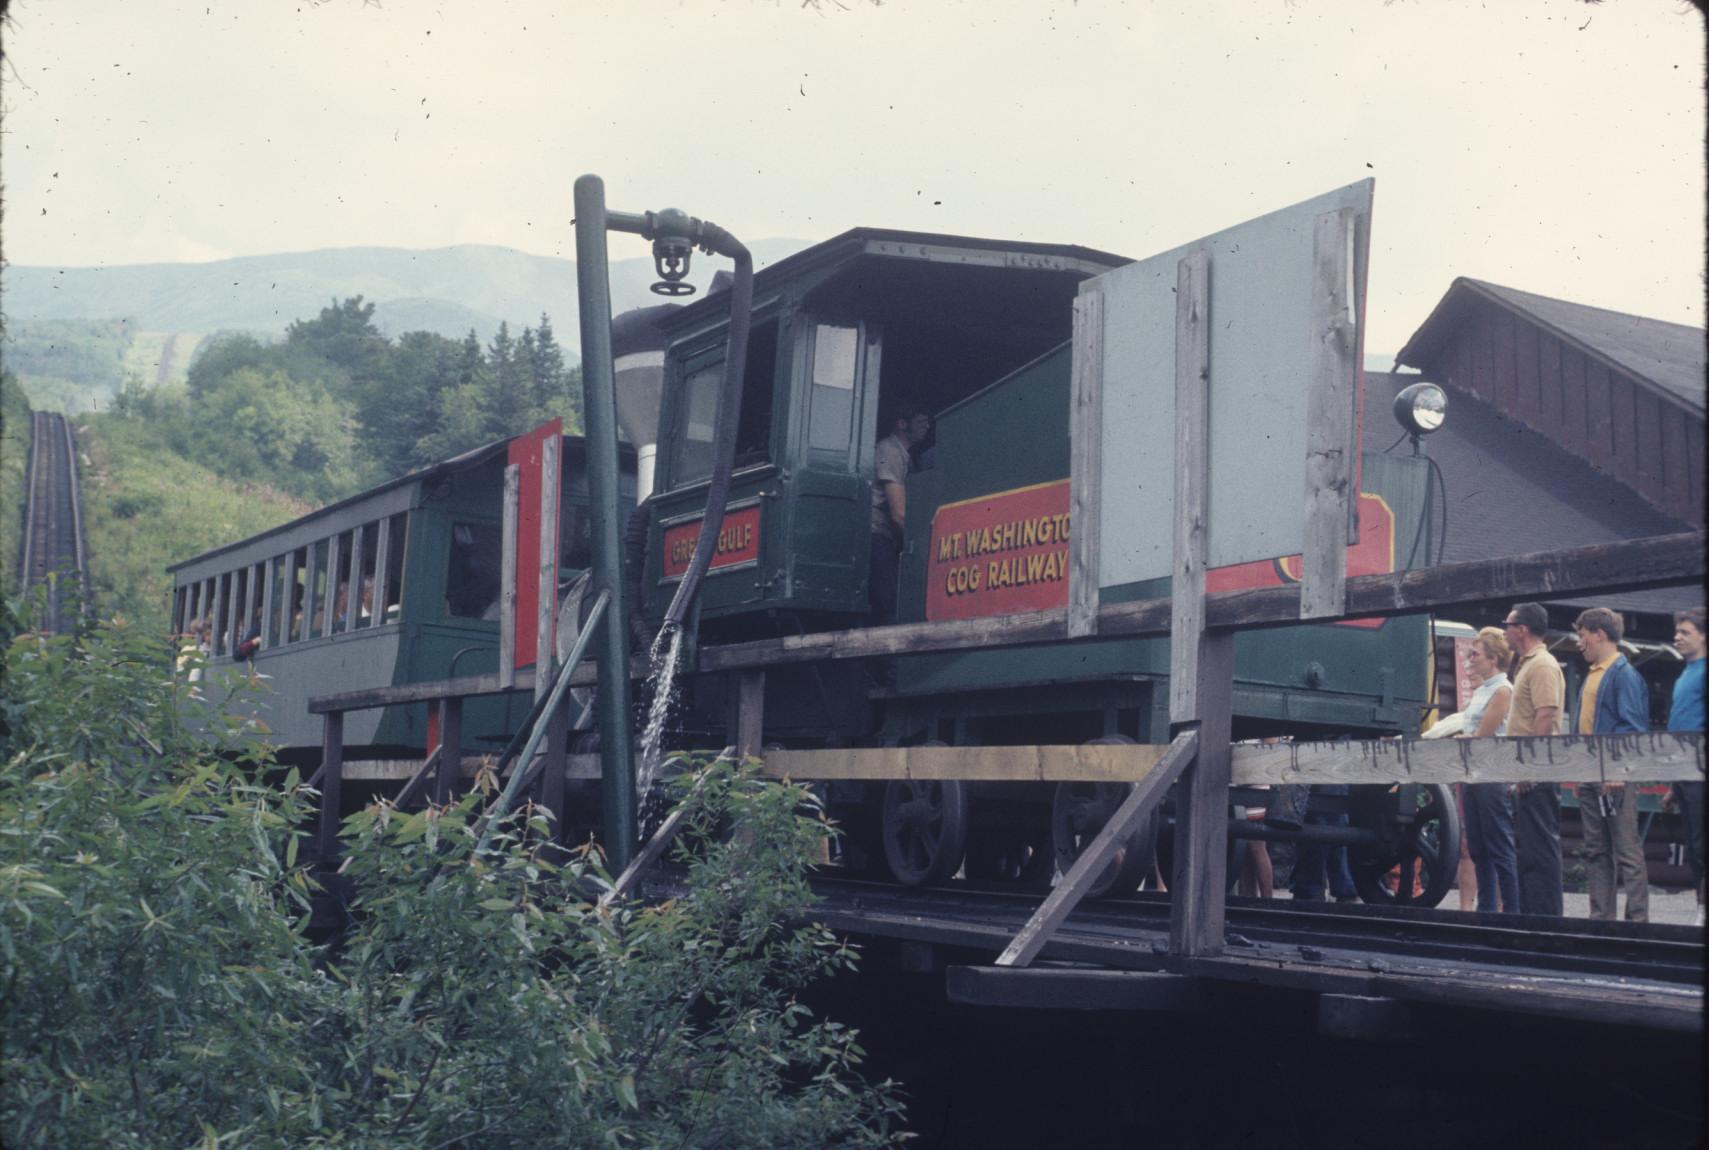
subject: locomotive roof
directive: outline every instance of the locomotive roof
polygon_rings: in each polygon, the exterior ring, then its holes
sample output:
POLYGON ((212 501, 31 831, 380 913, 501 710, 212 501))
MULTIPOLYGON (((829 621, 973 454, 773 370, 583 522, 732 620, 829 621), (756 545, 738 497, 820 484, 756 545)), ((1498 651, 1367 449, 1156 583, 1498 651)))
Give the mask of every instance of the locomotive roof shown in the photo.
MULTIPOLYGON (((864 256, 940 263, 948 265, 1005 268, 1021 271, 1079 271, 1089 276, 1132 262, 1128 257, 1076 245, 1053 244, 865 227, 857 227, 793 254, 755 272, 755 292, 773 289, 792 279, 864 256)), ((708 293, 696 302, 677 309, 659 321, 661 328, 672 329, 681 325, 698 323, 728 311, 728 303, 722 293, 708 293)))
MULTIPOLYGON (((271 536, 293 530, 314 520, 336 516, 340 512, 403 486, 424 483, 440 476, 473 468, 506 453, 510 440, 504 439, 485 444, 445 460, 403 475, 317 509, 305 515, 262 532, 209 550, 168 566, 167 572, 175 572, 226 552, 235 550, 271 536)), ((620 463, 633 464, 634 448, 626 443, 619 443, 620 463)), ((563 440, 578 454, 581 449, 583 436, 564 435, 563 440)))

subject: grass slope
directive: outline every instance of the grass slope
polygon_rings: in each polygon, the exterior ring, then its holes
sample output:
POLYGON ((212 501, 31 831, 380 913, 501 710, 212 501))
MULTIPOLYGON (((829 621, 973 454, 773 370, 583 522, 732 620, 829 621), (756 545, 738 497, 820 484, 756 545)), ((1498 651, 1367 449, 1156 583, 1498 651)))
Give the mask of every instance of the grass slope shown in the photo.
POLYGON ((233 483, 172 452, 146 424, 103 413, 82 419, 79 439, 90 460, 84 467, 82 488, 90 568, 102 615, 119 615, 148 630, 166 630, 171 581, 165 567, 212 548, 247 537, 306 514, 313 506, 265 485, 233 483))
POLYGON ((9 594, 14 592, 25 495, 25 473, 31 433, 31 405, 23 389, 10 374, 0 375, 0 586, 9 594))

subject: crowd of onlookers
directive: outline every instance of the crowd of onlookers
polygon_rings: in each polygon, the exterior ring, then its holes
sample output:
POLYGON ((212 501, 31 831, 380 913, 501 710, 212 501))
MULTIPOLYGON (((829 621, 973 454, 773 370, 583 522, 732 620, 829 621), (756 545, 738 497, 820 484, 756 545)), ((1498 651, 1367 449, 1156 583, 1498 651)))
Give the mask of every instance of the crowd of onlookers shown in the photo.
MULTIPOLYGON (((1564 890, 1560 784, 1550 782, 1459 784, 1462 820, 1461 909, 1561 916, 1564 890)), ((1459 737, 1507 737, 1566 734, 1569 710, 1564 671, 1547 646, 1547 611, 1537 603, 1515 605, 1501 627, 1483 627, 1469 646, 1465 667, 1476 688, 1460 713, 1441 726, 1459 737)), ((1615 919, 1619 890, 1625 890, 1627 920, 1649 921, 1649 888, 1635 787, 1613 780, 1576 785, 1591 918, 1615 919)), ((1651 731, 1649 687, 1620 650, 1625 628, 1619 614, 1596 606, 1580 613, 1573 626, 1586 670, 1579 692, 1576 734, 1642 733, 1651 731)), ((1673 645, 1685 664, 1673 687, 1666 730, 1704 731, 1705 610, 1694 608, 1676 613, 1673 645)), ((1292 869, 1293 898, 1352 900, 1356 896, 1344 849, 1301 843, 1292 869)), ((1686 854, 1698 898, 1697 923, 1704 923, 1704 782, 1675 782, 1665 804, 1677 810, 1684 826, 1686 854)), ((1272 862, 1263 842, 1248 842, 1242 892, 1268 897, 1273 880, 1272 862)), ((1300 822, 1301 788, 1282 788, 1272 794, 1270 809, 1253 814, 1271 821, 1300 822)), ((1347 817, 1305 814, 1303 822, 1328 822, 1347 817)), ((1319 793, 1346 789, 1318 786, 1319 793)))

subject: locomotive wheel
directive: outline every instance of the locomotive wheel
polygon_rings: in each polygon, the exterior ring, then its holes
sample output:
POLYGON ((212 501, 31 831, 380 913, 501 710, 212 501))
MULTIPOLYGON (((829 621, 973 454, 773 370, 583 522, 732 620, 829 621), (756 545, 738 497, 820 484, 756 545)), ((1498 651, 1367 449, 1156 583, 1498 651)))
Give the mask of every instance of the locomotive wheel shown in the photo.
POLYGON ((954 780, 891 780, 885 785, 881 809, 881 832, 883 855, 893 877, 904 886, 917 886, 940 882, 954 875, 961 865, 967 837, 967 803, 964 785, 954 780))
MULTIPOLYGON (((1417 786, 1417 809, 1409 821, 1396 820, 1391 848, 1357 848, 1349 859, 1356 889, 1364 903, 1375 905, 1409 905, 1429 908, 1437 906, 1448 893, 1457 872, 1461 831, 1456 807, 1449 787, 1437 784, 1417 786)), ((1384 821, 1397 819, 1395 815, 1385 812, 1384 821)))
POLYGON ((983 820, 969 829, 965 861, 965 875, 971 879, 1003 881, 1025 885, 1043 885, 1048 883, 1055 861, 1051 838, 1051 812, 1041 803, 1027 803, 1009 821, 992 824, 983 820))
MULTIPOLYGON (((1059 783, 1052 804, 1051 834, 1056 870, 1064 876, 1132 791, 1132 784, 1084 782, 1059 783)), ((1149 873, 1153 861, 1156 815, 1143 821, 1117 849, 1114 857, 1088 889, 1087 897, 1132 893, 1149 873)), ((1117 734, 1091 741, 1088 745, 1128 745, 1135 741, 1117 734)))

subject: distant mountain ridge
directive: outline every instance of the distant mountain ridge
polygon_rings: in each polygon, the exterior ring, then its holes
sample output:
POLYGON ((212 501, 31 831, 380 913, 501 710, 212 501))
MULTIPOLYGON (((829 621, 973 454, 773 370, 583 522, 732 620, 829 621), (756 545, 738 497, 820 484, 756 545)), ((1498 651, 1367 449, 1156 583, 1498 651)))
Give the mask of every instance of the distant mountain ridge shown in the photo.
MULTIPOLYGON (((312 318, 333 301, 359 295, 376 305, 375 322, 389 336, 420 329, 459 339, 472 328, 485 343, 505 320, 514 331, 538 324, 542 311, 549 316, 568 352, 574 354, 577 302, 575 261, 487 245, 459 245, 431 250, 360 247, 241 257, 198 264, 156 264, 66 268, 12 265, 5 270, 4 308, 9 325, 56 319, 131 319, 136 330, 205 333, 230 330, 280 334, 294 320, 312 318)), ((658 302, 647 287, 656 278, 650 259, 620 259, 609 264, 614 311, 658 302)), ((808 240, 768 239, 749 245, 761 267, 809 246, 808 240)), ((697 255, 689 281, 704 289, 715 270, 727 261, 697 255)))

